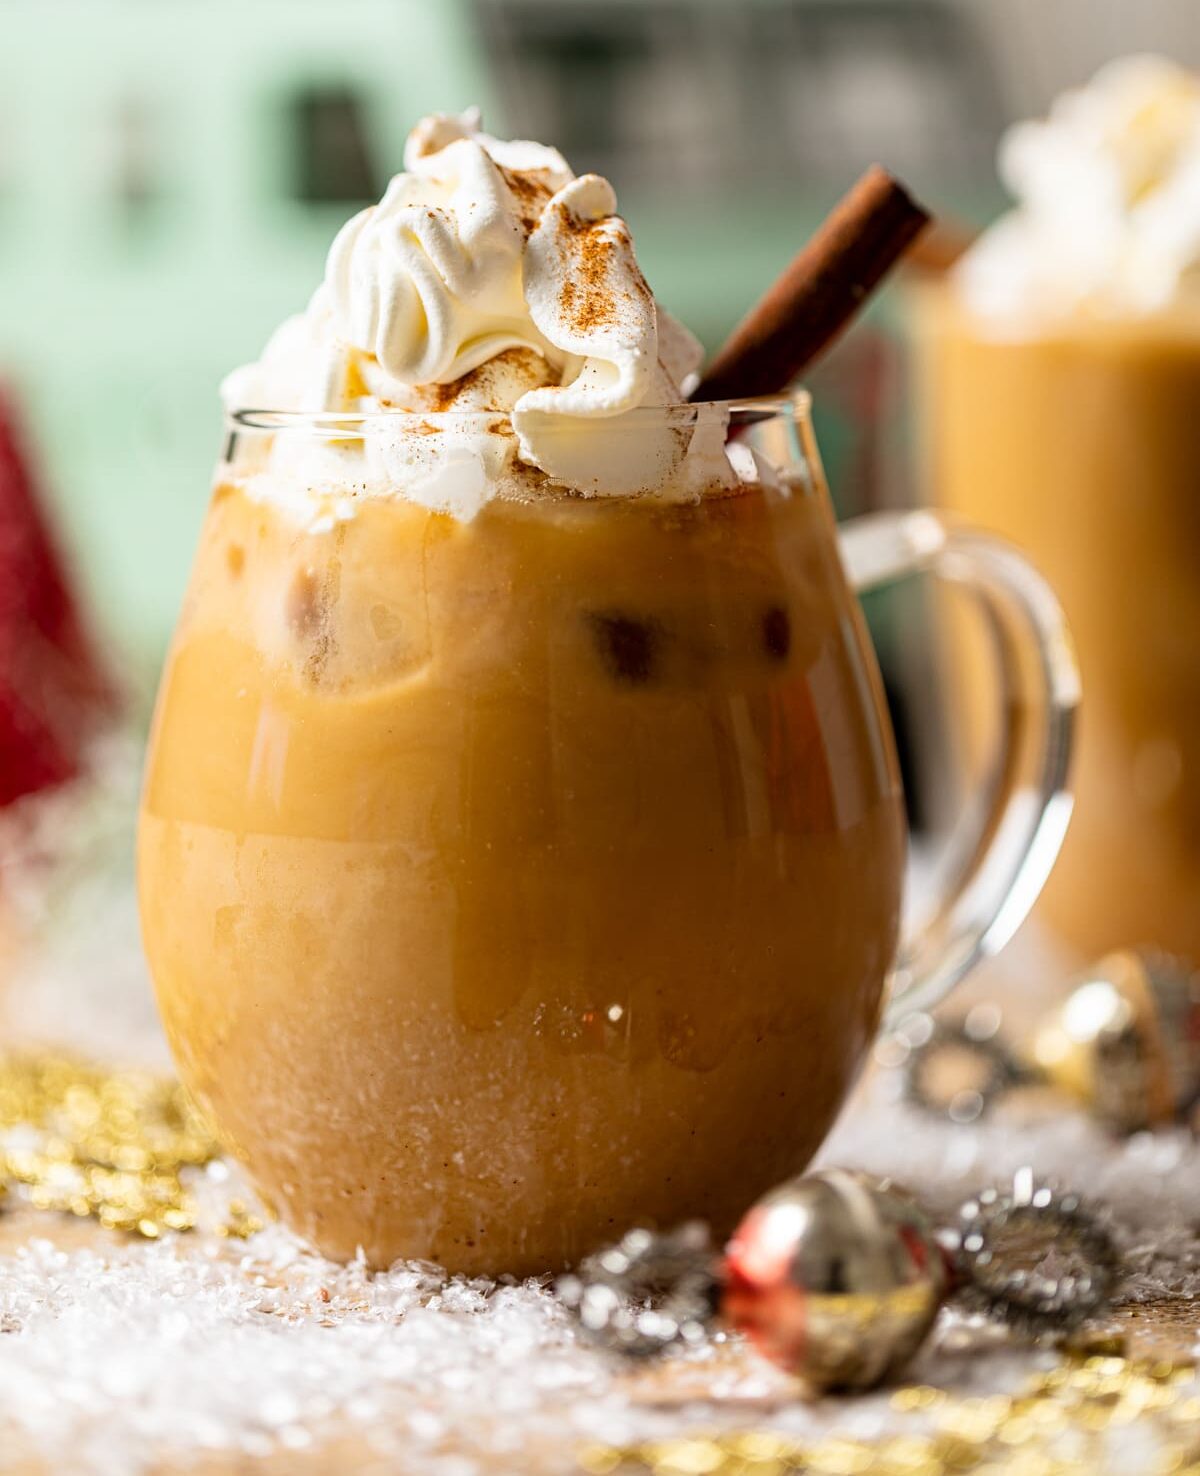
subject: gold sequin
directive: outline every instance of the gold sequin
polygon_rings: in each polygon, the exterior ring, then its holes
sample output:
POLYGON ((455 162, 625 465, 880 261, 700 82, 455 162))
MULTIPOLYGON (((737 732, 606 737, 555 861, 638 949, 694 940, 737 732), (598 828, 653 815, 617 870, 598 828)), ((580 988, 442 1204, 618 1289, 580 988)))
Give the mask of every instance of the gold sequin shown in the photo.
POLYGON ((766 1476, 796 1476, 802 1472, 820 1476, 982 1476, 1086 1476, 1107 1468, 1105 1436, 1137 1421, 1140 1433, 1151 1420, 1158 1451, 1149 1470, 1200 1476, 1200 1393, 1191 1360, 1142 1362, 1109 1355, 1070 1359, 1032 1377, 1014 1396, 961 1397, 925 1384, 898 1388, 889 1399, 893 1413, 914 1426, 874 1442, 833 1436, 806 1442, 767 1432, 669 1440, 633 1447, 593 1447, 581 1455, 581 1468, 595 1476, 766 1476))
MULTIPOLYGON (((157 1240, 165 1231, 186 1231, 196 1227, 197 1205, 185 1182, 185 1171, 202 1167, 221 1155, 221 1148, 177 1082, 144 1071, 106 1069, 59 1056, 23 1054, 0 1058, 0 1200, 8 1188, 34 1208, 93 1218, 106 1228, 157 1240)), ((232 1199, 217 1233, 244 1237, 262 1226, 244 1204, 232 1199)))

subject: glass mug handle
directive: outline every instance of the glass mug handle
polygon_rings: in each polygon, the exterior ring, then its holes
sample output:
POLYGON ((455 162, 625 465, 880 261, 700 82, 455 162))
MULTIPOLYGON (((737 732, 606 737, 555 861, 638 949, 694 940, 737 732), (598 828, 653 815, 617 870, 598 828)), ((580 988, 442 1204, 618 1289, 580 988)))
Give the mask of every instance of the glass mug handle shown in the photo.
POLYGON ((852 586, 860 594, 914 574, 929 573, 969 591, 979 604, 995 651, 1003 719, 1002 740, 982 792, 983 825, 972 833, 930 917, 912 936, 903 940, 890 978, 882 1028, 893 1029, 909 1015, 935 1006, 977 963, 997 952, 1010 938, 1035 902, 1059 852, 1073 806, 1067 780, 1080 686, 1070 635, 1056 597, 1042 577, 1017 551, 998 538, 955 524, 930 511, 870 514, 848 522, 839 530, 842 559, 852 586))

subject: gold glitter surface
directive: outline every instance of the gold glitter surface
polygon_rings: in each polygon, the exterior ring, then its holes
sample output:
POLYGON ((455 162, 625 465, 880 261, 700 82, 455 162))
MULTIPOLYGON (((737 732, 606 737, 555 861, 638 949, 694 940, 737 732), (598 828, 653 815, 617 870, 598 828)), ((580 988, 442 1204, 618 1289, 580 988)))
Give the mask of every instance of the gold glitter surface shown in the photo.
MULTIPOLYGON (((156 1239, 165 1231, 193 1230, 197 1221, 197 1205, 183 1178, 186 1170, 203 1166, 221 1155, 221 1148, 176 1081, 138 1070, 109 1070, 54 1055, 19 1054, 0 1058, 0 1203, 8 1189, 35 1208, 93 1218, 107 1228, 156 1239)), ((261 1227, 261 1222, 237 1200, 230 1200, 217 1233, 245 1237, 261 1227)))
POLYGON ((692 1436, 629 1447, 594 1446, 579 1453, 580 1468, 592 1476, 795 1476, 956 1476, 1091 1476, 1111 1469, 1112 1438, 1136 1423, 1152 1454, 1139 1472, 1200 1476, 1200 1387, 1192 1364, 1103 1356, 1068 1360, 1032 1378, 1013 1396, 960 1397, 926 1385, 907 1385, 892 1393, 892 1412, 913 1422, 913 1429, 870 1442, 833 1434, 808 1442, 766 1432, 692 1436))

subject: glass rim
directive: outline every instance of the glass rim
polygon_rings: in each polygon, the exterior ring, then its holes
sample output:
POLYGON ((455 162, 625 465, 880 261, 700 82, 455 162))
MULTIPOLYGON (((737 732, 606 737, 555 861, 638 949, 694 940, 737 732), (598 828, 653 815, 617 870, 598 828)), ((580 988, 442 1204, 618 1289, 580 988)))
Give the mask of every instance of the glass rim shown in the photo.
MULTIPOLYGON (((224 420, 231 429, 277 432, 291 430, 306 430, 342 437, 404 424, 434 423, 439 426, 470 426, 511 418, 511 410, 414 410, 388 407, 367 411, 307 411, 254 408, 225 409, 224 420)), ((609 421, 621 429, 668 424, 692 425, 701 410, 717 409, 731 427, 749 426, 786 415, 805 421, 810 417, 812 395, 804 388, 773 395, 719 401, 681 401, 665 405, 641 406, 611 416, 595 417, 597 427, 609 421)))

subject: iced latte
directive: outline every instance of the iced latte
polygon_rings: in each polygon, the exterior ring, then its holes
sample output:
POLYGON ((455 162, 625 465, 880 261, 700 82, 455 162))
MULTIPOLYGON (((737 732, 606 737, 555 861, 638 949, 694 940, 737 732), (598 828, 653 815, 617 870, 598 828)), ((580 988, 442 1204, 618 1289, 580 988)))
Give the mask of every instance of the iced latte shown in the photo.
POLYGON ((678 507, 650 501, 494 500, 468 525, 399 498, 373 500, 335 529, 303 532, 232 479, 217 488, 162 697, 140 843, 145 932, 169 1035, 184 1075, 282 1215, 329 1254, 349 1258, 361 1244, 375 1265, 418 1254, 461 1270, 532 1272, 564 1264, 628 1222, 702 1214, 728 1226, 748 1199, 805 1161, 827 1129, 871 1033, 896 936, 904 825, 890 753, 880 745, 874 676, 834 555, 822 496, 753 484, 678 507))
POLYGON ((837 553, 826 495, 803 415, 785 402, 741 411, 683 402, 699 348, 653 301, 606 181, 574 177, 555 150, 488 138, 471 118, 425 120, 384 200, 342 230, 313 303, 227 384, 228 438, 188 595, 162 683, 145 785, 139 856, 144 936, 167 1030, 183 1076, 279 1215, 331 1256, 426 1257, 463 1272, 538 1272, 567 1264, 629 1222, 703 1216, 723 1232, 754 1196, 806 1161, 829 1126, 874 1030, 897 935, 904 847, 901 795, 874 662, 837 553))
POLYGON ((1088 87, 1059 101, 1047 122, 1019 126, 1003 146, 1002 169, 1021 204, 976 243, 945 286, 926 295, 918 313, 931 481, 942 504, 1017 541, 1043 569, 1062 599, 1079 648, 1085 697, 1075 778, 1077 809, 1064 854, 1041 904, 1043 915, 1071 945, 1087 956, 1134 944, 1151 944, 1200 959, 1200 621, 1197 428, 1200 416, 1200 83, 1190 74, 1151 58, 1135 58, 1107 67, 1088 87))

